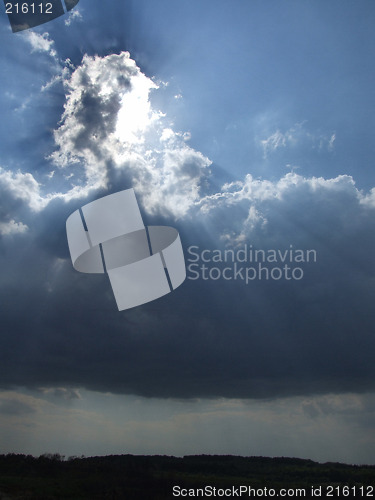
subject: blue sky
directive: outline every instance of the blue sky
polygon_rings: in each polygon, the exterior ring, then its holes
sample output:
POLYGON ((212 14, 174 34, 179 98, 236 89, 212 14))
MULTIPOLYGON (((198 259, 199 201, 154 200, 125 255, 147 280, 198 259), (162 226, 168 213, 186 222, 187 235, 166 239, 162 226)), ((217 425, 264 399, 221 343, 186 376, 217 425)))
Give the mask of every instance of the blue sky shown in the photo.
POLYGON ((12 34, 4 10, 0 18, 1 109, 0 188, 1 329, 0 452, 84 454, 125 453, 229 453, 247 455, 289 456, 354 463, 374 463, 374 242, 375 177, 373 168, 375 9, 372 2, 323 1, 171 1, 105 2, 82 0, 70 14, 31 30, 12 34), (149 304, 119 313, 104 277, 79 274, 72 269, 65 234, 65 222, 70 213, 95 198, 130 187, 134 187, 146 224, 163 223, 178 228, 187 259, 191 245, 203 250, 253 248, 269 250, 315 249, 317 262, 302 262, 303 280, 187 280, 176 292, 149 304))

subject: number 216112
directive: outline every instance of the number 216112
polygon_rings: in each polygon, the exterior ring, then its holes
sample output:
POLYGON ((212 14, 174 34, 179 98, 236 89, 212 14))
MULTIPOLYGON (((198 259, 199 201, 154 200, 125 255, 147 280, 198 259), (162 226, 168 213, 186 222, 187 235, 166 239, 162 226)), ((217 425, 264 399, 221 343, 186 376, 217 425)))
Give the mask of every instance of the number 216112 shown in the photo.
POLYGON ((8 2, 10 3, 6 3, 6 13, 9 14, 14 14, 12 13, 19 14, 52 14, 52 3, 45 3, 47 4, 39 3, 30 3, 32 4, 24 3, 12 3, 8 2))

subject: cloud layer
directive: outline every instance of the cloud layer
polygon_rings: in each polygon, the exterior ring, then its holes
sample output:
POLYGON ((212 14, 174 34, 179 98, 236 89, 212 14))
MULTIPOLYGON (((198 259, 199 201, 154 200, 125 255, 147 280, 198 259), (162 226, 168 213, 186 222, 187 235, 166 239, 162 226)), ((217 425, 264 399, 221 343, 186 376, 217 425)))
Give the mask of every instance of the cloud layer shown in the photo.
MULTIPOLYGON (((374 190, 364 194, 347 174, 333 178, 307 177, 292 172, 275 180, 246 178, 215 188, 215 167, 205 155, 189 146, 189 134, 174 130, 173 123, 152 105, 152 94, 161 86, 143 74, 127 52, 99 57, 84 56, 80 65, 62 72, 66 100, 60 121, 54 132, 55 150, 49 157, 50 175, 42 177, 37 171, 14 171, 5 167, 0 171, 2 252, 0 256, 3 273, 0 295, 2 305, 0 362, 3 369, 2 386, 81 387, 97 390, 165 397, 226 397, 259 398, 300 394, 374 390, 375 370, 371 354, 375 348, 373 300, 374 282, 374 190), (95 197, 133 186, 146 218, 177 226, 186 252, 191 244, 200 249, 235 249, 252 245, 254 249, 315 249, 317 261, 303 264, 303 280, 257 280, 190 279, 172 294, 147 305, 122 313, 117 312, 109 285, 104 276, 81 275, 72 269, 66 244, 65 220, 73 210, 95 197)), ((286 145, 289 139, 279 134, 265 143, 265 151, 286 145)), ((41 50, 52 51, 48 36, 32 41, 41 50)), ((307 407, 306 411, 319 412, 321 408, 307 407)))

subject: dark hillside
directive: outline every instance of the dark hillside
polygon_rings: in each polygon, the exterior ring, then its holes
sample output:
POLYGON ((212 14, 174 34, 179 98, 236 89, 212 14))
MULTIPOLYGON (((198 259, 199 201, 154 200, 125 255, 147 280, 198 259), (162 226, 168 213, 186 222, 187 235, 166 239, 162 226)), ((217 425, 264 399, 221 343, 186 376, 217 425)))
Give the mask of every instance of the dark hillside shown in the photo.
POLYGON ((166 456, 137 456, 129 455, 82 458, 71 457, 66 461, 59 455, 43 455, 38 458, 22 455, 9 454, 0 456, 0 500, 13 499, 23 500, 88 499, 92 500, 101 499, 153 500, 192 497, 225 497, 235 498, 242 491, 242 497, 279 496, 286 492, 281 490, 294 489, 287 496, 311 498, 311 487, 322 489, 315 490, 315 496, 324 497, 331 492, 333 498, 343 497, 350 498, 372 498, 375 494, 375 466, 358 466, 335 463, 322 464, 307 460, 292 458, 243 457, 233 456, 188 456, 181 458, 166 456))

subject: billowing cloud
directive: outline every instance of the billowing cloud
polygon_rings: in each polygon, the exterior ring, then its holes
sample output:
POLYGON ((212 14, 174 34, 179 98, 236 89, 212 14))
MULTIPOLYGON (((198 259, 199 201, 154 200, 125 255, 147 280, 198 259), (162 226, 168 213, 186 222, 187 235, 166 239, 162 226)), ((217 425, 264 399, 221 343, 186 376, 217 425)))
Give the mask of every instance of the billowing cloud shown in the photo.
MULTIPOLYGON (((45 185, 36 173, 0 169, 0 183, 14 199, 20 200, 34 211, 40 211, 53 200, 60 199, 66 201, 87 197, 90 193, 111 189, 112 185, 133 186, 149 212, 171 214, 177 217, 185 214, 199 200, 209 172, 210 159, 188 145, 189 134, 174 131, 162 113, 153 109, 150 100, 150 92, 158 88, 157 84, 143 74, 127 52, 101 57, 84 56, 81 64, 75 69, 68 60, 61 72, 41 89, 45 91, 58 81, 63 80, 67 98, 60 124, 54 134, 57 149, 50 155, 51 171, 46 178, 55 182, 45 185), (65 185, 64 190, 55 190, 50 186, 65 185)), ((35 49, 47 51, 53 42, 45 34, 30 38, 35 49)))
POLYGON ((10 170, 5 170, 0 168, 0 187, 16 200, 20 200, 26 204, 32 211, 40 211, 47 205, 49 200, 52 197, 42 198, 40 191, 40 185, 31 173, 23 173, 19 171, 15 173, 10 170))
POLYGON ((102 57, 84 57, 82 63, 65 81, 67 99, 61 125, 55 132, 55 139, 58 149, 50 156, 55 165, 73 174, 72 181, 84 178, 84 184, 76 185, 65 195, 69 199, 97 189, 107 188, 114 182, 133 186, 144 201, 148 211, 172 213, 177 216, 183 215, 197 201, 211 162, 201 153, 194 150, 186 142, 187 136, 172 130, 162 113, 153 109, 150 102, 150 93, 159 87, 142 73, 127 52, 102 57))
MULTIPOLYGON (((329 179, 321 177, 312 177, 308 178, 294 173, 289 173, 276 181, 261 179, 255 179, 248 173, 243 181, 237 181, 223 185, 222 191, 202 198, 199 203, 201 212, 208 215, 212 214, 220 226, 220 219, 216 217, 218 212, 237 212, 235 217, 231 216, 229 220, 236 220, 225 229, 229 231, 225 236, 234 243, 243 241, 248 237, 254 237, 252 232, 255 225, 265 226, 269 217, 279 219, 279 212, 287 207, 287 215, 285 223, 298 216, 299 206, 306 206, 306 212, 302 215, 307 218, 311 217, 304 229, 306 231, 317 222, 312 213, 316 210, 323 212, 329 208, 340 219, 342 214, 354 209, 356 213, 351 216, 355 218, 361 213, 371 215, 373 192, 364 193, 356 187, 354 179, 347 175, 342 175, 329 179), (331 206, 327 206, 330 200, 331 206)), ((351 226, 353 222, 349 219, 341 221, 338 230, 342 231, 345 225, 351 226)))

